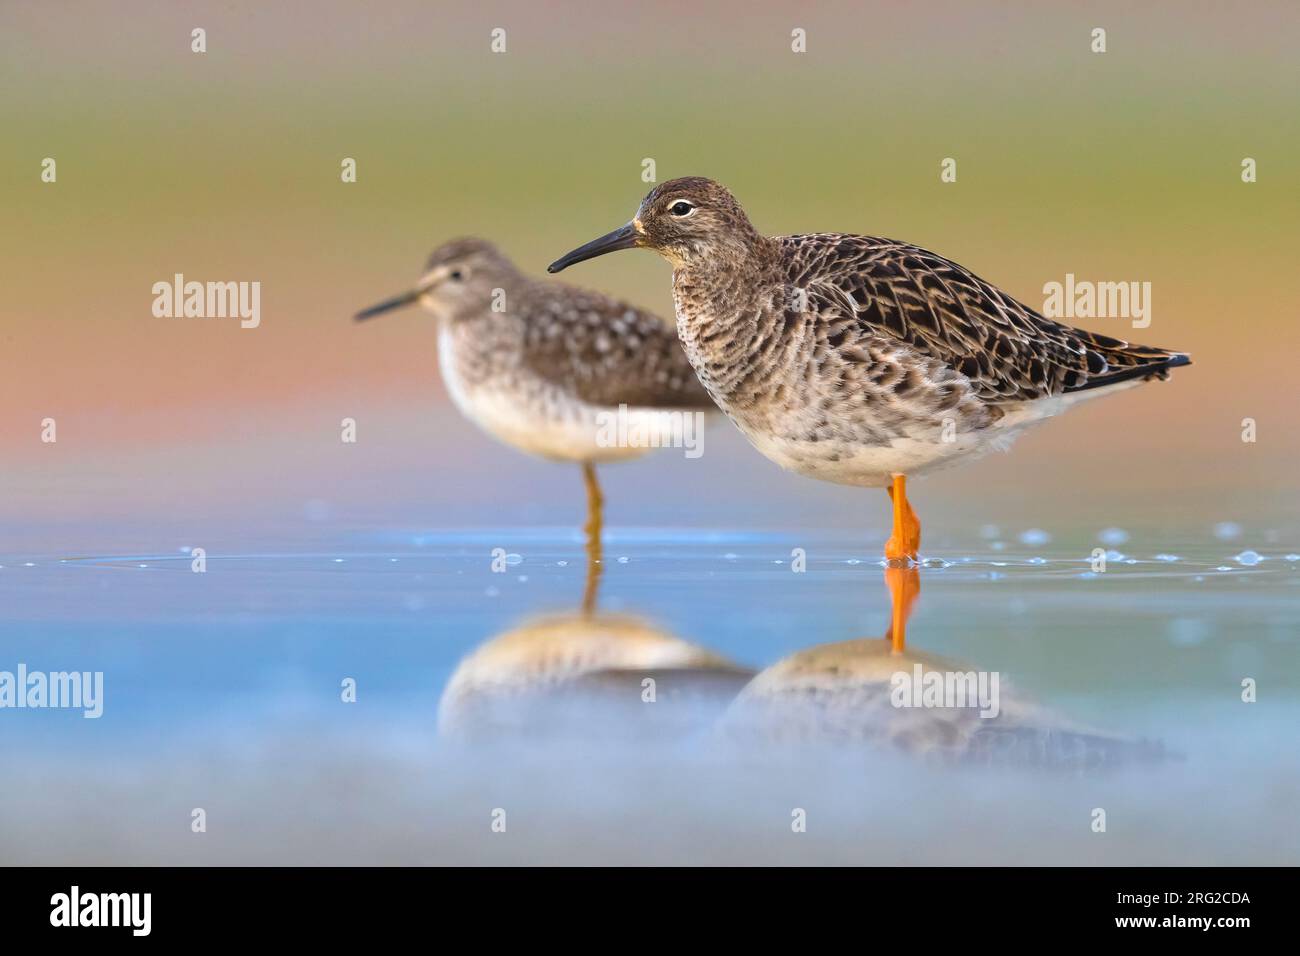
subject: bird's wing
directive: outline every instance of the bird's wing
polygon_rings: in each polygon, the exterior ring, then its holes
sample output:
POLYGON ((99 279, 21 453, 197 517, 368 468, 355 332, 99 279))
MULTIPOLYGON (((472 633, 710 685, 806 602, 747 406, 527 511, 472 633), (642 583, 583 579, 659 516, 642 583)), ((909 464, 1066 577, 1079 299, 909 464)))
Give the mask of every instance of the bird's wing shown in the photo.
POLYGON ((596 293, 552 283, 537 286, 538 300, 530 311, 526 327, 526 364, 535 375, 573 390, 582 399, 595 405, 703 409, 715 407, 691 367, 672 326, 651 313, 596 293))
POLYGON ((1048 397, 1147 375, 1163 377, 1169 368, 1189 363, 1185 355, 1158 348, 1142 346, 1064 325, 1046 318, 959 265, 919 247, 886 239, 837 234, 779 237, 789 253, 789 282, 805 292, 809 310, 837 327, 831 341, 849 349, 865 338, 893 340, 940 362, 969 379, 976 394, 987 404, 998 405, 1048 397))

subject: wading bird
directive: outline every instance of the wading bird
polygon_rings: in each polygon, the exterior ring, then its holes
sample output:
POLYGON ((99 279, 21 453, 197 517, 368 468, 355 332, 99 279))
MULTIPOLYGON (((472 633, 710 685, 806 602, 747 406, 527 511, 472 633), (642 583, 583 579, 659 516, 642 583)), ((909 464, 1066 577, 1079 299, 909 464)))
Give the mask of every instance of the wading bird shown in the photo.
POLYGON ((658 432, 670 426, 663 411, 701 412, 713 409, 669 325, 655 315, 598 293, 524 275, 492 244, 476 237, 450 241, 434 250, 416 287, 356 314, 361 321, 417 302, 437 318, 439 362, 444 382, 456 407, 479 427, 506 444, 550 460, 580 463, 588 496, 589 591, 593 591, 598 573, 603 501, 595 471, 595 464, 630 459, 671 442, 658 432), (620 417, 631 425, 619 430, 608 426, 620 417), (620 435, 634 435, 635 443, 609 439, 620 435))
POLYGON ((917 561, 921 527, 906 497, 906 478, 993 448, 1004 448, 1019 432, 1082 399, 1124 389, 1190 363, 1186 354, 1126 342, 1051 321, 949 259, 902 241, 833 233, 772 237, 760 235, 730 191, 710 179, 691 177, 661 183, 646 196, 630 223, 565 255, 549 267, 550 273, 618 249, 651 248, 671 263, 678 332, 692 366, 715 402, 763 454, 784 468, 825 481, 888 489, 893 503, 893 530, 884 552, 891 563, 917 561))

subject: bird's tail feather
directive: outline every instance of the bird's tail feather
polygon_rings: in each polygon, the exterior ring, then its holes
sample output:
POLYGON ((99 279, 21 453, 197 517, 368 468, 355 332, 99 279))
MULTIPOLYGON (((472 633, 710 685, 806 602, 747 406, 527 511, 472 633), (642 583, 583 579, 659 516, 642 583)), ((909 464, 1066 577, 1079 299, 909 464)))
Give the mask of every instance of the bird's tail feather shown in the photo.
POLYGON ((1100 373, 1089 375, 1086 379, 1071 387, 1065 389, 1066 394, 1104 387, 1136 379, 1167 379, 1171 369, 1192 364, 1189 354, 1151 348, 1126 345, 1122 348, 1102 348, 1096 349, 1106 361, 1106 366, 1100 373))

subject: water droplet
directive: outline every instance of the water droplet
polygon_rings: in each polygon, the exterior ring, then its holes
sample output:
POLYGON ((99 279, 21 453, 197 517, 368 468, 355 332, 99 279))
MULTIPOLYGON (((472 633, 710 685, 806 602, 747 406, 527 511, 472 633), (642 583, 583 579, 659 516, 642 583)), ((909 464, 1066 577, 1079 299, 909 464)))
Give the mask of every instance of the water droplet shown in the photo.
POLYGON ((1290 553, 1285 555, 1285 559, 1289 562, 1293 562, 1300 561, 1300 554, 1290 553))
POLYGON ((1028 563, 1032 565, 1045 565, 1047 562, 1045 558, 1039 557, 1033 557, 1028 559, 1028 563))
POLYGON ((490 597, 497 597, 500 593, 499 589, 494 586, 485 589, 485 596, 490 597))
POLYGON ((1130 535, 1126 530, 1116 527, 1109 527, 1099 532, 1097 538, 1103 544, 1110 546, 1117 546, 1125 543, 1130 539, 1130 535))
POLYGON ((1032 528, 1022 532, 1019 536, 1020 543, 1030 546, 1041 546, 1047 544, 1052 540, 1052 536, 1044 530, 1036 528, 1032 528))
POLYGON ((522 563, 523 558, 520 554, 511 552, 505 556, 505 563, 510 566, 516 566, 522 563))
POLYGON ((979 533, 980 537, 987 539, 994 539, 1000 537, 1001 533, 999 526, 991 524, 986 524, 980 528, 979 533))
POLYGON ((1006 548, 1006 542, 1000 540, 991 542, 990 546, 991 550, 998 552, 1004 551, 1006 548))
POLYGON ((558 567, 567 567, 569 562, 566 560, 560 560, 556 562, 558 567))
POLYGON ((1252 550, 1246 550, 1234 556, 1234 560, 1239 564, 1245 566, 1253 566, 1258 564, 1265 559, 1256 552, 1252 550))
POLYGON ((1176 562, 1181 560, 1179 556, 1165 553, 1162 553, 1155 555, 1155 560, 1168 563, 1176 562))
POLYGON ((733 552, 729 552, 723 555, 724 559, 729 561, 733 561, 737 559, 738 555, 733 552))
POLYGON ((940 558, 927 558, 922 563, 923 566, 929 568, 937 568, 942 569, 950 566, 950 562, 940 558))
POLYGON ((630 559, 628 556, 619 556, 616 561, 620 564, 628 564, 630 559))
POLYGON ((1213 535, 1220 540, 1231 540, 1240 537, 1242 533, 1242 526, 1236 522, 1227 521, 1217 523, 1213 528, 1213 535))
POLYGON ((1000 572, 988 572, 988 580, 995 581, 1002 580, 1006 576, 1000 572))
POLYGON ((340 564, 345 562, 345 559, 339 558, 334 558, 336 559, 332 559, 333 563, 340 564))

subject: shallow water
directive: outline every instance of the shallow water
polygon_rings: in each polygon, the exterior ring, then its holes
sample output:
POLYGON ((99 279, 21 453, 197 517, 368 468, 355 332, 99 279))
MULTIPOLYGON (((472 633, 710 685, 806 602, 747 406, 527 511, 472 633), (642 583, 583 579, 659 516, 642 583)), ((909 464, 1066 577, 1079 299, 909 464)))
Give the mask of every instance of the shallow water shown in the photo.
POLYGON ((871 708, 861 696, 898 669, 884 640, 892 608, 880 564, 851 536, 608 528, 596 615, 579 613, 587 568, 581 536, 570 529, 501 527, 471 533, 422 529, 329 530, 254 554, 208 554, 206 573, 192 573, 190 554, 5 556, 0 581, 8 621, 0 669, 104 671, 104 716, 87 721, 79 711, 7 710, 0 729, 10 780, 0 799, 0 858, 9 863, 876 862, 1296 863, 1300 858, 1295 820, 1300 798, 1298 645, 1300 555, 1213 538, 1114 544, 1102 572, 1093 571, 1090 541, 1004 540, 989 529, 927 559, 904 653, 1001 675, 1004 711, 1025 702, 1032 722, 1144 747, 1127 761, 951 760, 889 738, 895 727, 944 728, 941 714, 871 708), (829 643, 838 696, 825 699, 788 680, 790 655, 829 643), (762 680, 813 710, 768 712, 760 728, 744 705, 762 680), (662 691, 652 706, 641 699, 647 674, 662 691), (207 832, 191 833, 191 811, 206 810, 207 832), (1258 701, 1241 701, 1244 678, 1257 680, 1258 701), (356 679, 356 703, 341 701, 343 679, 356 679), (1092 832, 1094 809, 1106 810, 1106 833, 1092 832), (505 550, 504 572, 492 571, 493 548, 505 550), (795 548, 805 551, 806 571, 792 570, 795 548), (493 832, 494 811, 505 811, 506 832, 493 832), (801 809, 807 832, 791 831, 801 809))

